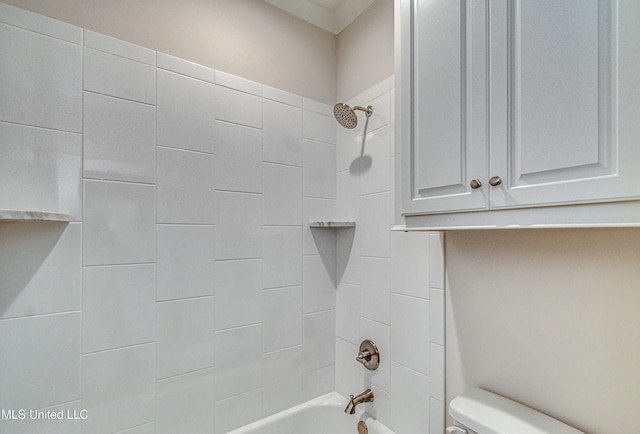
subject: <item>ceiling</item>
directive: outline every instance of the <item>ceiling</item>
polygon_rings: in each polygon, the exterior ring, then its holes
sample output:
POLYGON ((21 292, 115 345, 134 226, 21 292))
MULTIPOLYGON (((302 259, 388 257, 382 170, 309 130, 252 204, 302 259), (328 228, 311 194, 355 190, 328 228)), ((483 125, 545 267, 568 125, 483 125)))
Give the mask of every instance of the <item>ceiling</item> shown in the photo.
POLYGON ((375 1, 373 0, 263 0, 299 18, 309 22, 321 28, 334 34, 338 34, 345 28, 375 1))

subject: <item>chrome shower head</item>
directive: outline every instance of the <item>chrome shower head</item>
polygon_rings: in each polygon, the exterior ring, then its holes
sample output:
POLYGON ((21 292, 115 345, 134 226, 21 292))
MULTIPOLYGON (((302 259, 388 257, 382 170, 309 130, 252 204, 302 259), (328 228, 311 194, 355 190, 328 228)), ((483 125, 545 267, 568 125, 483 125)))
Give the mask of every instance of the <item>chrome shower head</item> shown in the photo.
POLYGON ((373 112, 373 107, 370 105, 365 108, 360 106, 356 106, 352 108, 348 105, 343 103, 337 103, 333 109, 334 116, 338 123, 345 128, 352 129, 356 127, 358 123, 358 119, 355 113, 355 110, 360 110, 365 112, 367 118, 371 116, 373 112))

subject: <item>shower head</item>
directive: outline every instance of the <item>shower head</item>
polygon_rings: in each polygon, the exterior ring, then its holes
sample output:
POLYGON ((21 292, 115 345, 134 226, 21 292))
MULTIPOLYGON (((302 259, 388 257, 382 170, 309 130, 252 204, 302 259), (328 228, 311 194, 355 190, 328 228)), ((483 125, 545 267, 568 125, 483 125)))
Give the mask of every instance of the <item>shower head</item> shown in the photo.
POLYGON ((367 118, 371 116, 373 112, 373 107, 370 105, 365 108, 360 106, 356 106, 352 108, 348 105, 343 103, 337 103, 333 109, 334 116, 338 123, 342 126, 348 129, 352 129, 356 127, 358 122, 358 119, 355 113, 355 110, 360 110, 365 112, 367 118))

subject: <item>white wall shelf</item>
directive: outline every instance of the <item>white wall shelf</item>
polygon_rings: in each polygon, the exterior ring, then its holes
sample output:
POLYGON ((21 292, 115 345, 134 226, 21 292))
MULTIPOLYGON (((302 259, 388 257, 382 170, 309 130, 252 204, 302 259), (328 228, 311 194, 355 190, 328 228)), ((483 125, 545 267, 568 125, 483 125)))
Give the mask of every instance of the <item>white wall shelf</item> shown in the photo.
POLYGON ((309 228, 328 228, 326 229, 335 228, 356 228, 356 222, 352 221, 309 221, 309 228))
POLYGON ((7 210, 0 210, 0 222, 37 222, 41 221, 60 222, 69 222, 71 217, 67 214, 49 212, 37 211, 7 210))

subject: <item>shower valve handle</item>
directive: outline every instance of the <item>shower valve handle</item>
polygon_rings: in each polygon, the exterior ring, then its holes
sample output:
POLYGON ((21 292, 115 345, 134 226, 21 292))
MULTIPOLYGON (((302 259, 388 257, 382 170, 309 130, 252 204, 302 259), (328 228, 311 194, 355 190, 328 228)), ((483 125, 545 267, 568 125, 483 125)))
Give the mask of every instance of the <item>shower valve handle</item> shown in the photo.
POLYGON ((362 342, 359 348, 359 352, 356 360, 369 370, 374 370, 378 369, 380 357, 379 352, 375 343, 367 339, 362 342))

